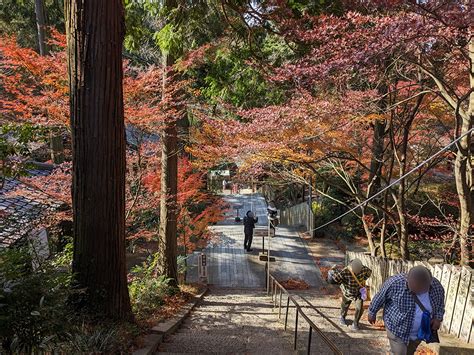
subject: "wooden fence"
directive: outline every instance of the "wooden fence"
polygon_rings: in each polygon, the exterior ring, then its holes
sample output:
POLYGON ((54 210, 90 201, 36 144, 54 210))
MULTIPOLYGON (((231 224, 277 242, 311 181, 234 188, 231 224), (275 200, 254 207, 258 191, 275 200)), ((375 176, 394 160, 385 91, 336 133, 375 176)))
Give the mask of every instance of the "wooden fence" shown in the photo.
POLYGON ((474 343, 474 325, 473 321, 474 313, 474 284, 473 269, 466 267, 458 267, 446 264, 439 264, 433 265, 426 262, 415 262, 385 259, 380 257, 373 257, 364 253, 346 252, 346 265, 351 260, 357 258, 361 260, 363 264, 372 269, 372 275, 367 282, 367 286, 370 287, 370 295, 375 295, 380 289, 385 280, 394 275, 401 273, 405 273, 414 266, 421 265, 428 267, 432 273, 441 283, 445 290, 445 299, 446 311, 441 330, 444 333, 453 335, 466 342, 474 343))
POLYGON ((312 212, 309 207, 308 203, 305 202, 285 209, 280 210, 280 224, 290 226, 303 226, 307 230, 312 230, 314 227, 314 216, 312 212))

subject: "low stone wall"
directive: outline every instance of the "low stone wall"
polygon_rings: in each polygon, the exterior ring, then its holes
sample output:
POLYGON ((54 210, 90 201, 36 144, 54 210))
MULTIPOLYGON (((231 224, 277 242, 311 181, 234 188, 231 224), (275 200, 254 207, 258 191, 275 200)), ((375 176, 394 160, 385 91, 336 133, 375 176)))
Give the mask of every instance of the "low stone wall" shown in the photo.
POLYGON ((466 267, 459 267, 447 264, 430 264, 426 262, 416 262, 386 259, 381 257, 375 257, 362 253, 346 252, 346 264, 351 260, 357 258, 361 260, 363 264, 372 269, 372 275, 367 282, 367 286, 370 287, 370 294, 373 295, 380 290, 383 283, 391 276, 401 273, 406 273, 411 268, 416 265, 423 265, 429 268, 434 276, 440 281, 445 290, 445 300, 446 308, 445 317, 441 329, 443 333, 450 334, 466 342, 474 343, 474 325, 473 321, 474 313, 474 282, 473 269, 466 267))

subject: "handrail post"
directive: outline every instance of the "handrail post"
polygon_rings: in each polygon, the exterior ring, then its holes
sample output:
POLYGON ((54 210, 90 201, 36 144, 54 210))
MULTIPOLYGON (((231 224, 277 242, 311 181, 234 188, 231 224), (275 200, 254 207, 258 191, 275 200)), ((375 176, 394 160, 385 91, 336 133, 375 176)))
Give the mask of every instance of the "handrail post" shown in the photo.
POLYGON ((282 298, 282 294, 283 292, 281 288, 280 289, 279 305, 279 312, 278 316, 280 320, 281 318, 281 314, 282 298))
POLYGON ((274 301, 274 291, 276 284, 275 286, 275 281, 272 277, 271 284, 271 289, 272 297, 272 301, 274 301))
POLYGON ((298 349, 297 348, 297 340, 298 324, 298 319, 299 311, 297 306, 296 308, 296 313, 295 326, 294 343, 294 350, 298 349))
MULTIPOLYGON (((277 281, 273 275, 270 275, 271 284, 268 282, 268 289, 269 293, 271 286, 272 298, 274 305, 271 312, 273 312, 278 303, 279 310, 279 319, 281 319, 282 299, 284 292, 287 296, 284 330, 286 331, 288 327, 288 319, 289 315, 290 301, 294 304, 296 313, 295 316, 294 341, 294 350, 297 350, 298 332, 299 312, 310 327, 308 336, 307 353, 310 355, 313 330, 319 334, 324 342, 327 344, 334 354, 342 355, 342 353, 336 344, 322 332, 320 328, 306 315, 299 304, 285 288, 277 281), (280 299, 279 304, 277 298, 278 288, 280 291, 280 299)), ((309 304, 311 308, 316 309, 313 305, 308 302, 303 296, 300 296, 303 300, 309 304)))
POLYGON ((310 353, 311 348, 312 332, 312 328, 310 325, 309 332, 308 340, 307 353, 309 355, 310 353))
POLYGON ((277 290, 276 286, 277 286, 275 283, 274 292, 274 308, 276 308, 277 302, 277 290))
POLYGON ((269 264, 265 263, 265 267, 264 274, 265 281, 267 293, 267 295, 269 295, 270 285, 269 286, 269 281, 267 277, 267 269, 268 265, 269 264))

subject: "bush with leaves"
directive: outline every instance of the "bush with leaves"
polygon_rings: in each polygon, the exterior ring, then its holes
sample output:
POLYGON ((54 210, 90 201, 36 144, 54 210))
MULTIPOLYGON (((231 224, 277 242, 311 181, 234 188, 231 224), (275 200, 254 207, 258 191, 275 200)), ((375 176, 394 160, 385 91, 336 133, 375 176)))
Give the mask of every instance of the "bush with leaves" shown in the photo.
POLYGON ((71 274, 68 268, 70 258, 66 255, 61 255, 62 259, 56 260, 56 264, 49 261, 40 264, 37 269, 33 271, 31 252, 25 247, 4 250, 0 252, 0 340, 4 350, 25 353, 53 349, 55 344, 66 339, 65 325, 71 317, 66 308, 67 300, 71 292, 69 287, 71 279, 71 274))
POLYGON ((129 290, 132 307, 134 313, 139 319, 148 315, 164 304, 164 300, 166 296, 171 296, 177 293, 178 289, 171 286, 170 283, 170 279, 163 276, 157 276, 156 272, 159 255, 158 253, 148 258, 148 260, 141 265, 134 267, 129 278, 129 290))
POLYGON ((32 254, 28 247, 11 248, 0 252, 0 354, 7 353, 45 353, 55 351, 62 353, 118 353, 128 350, 134 337, 139 333, 136 325, 129 323, 120 323, 95 319, 89 315, 80 314, 72 306, 70 300, 75 298, 74 291, 70 286, 72 277, 71 270, 72 254, 73 250, 72 243, 68 243, 62 251, 49 260, 42 262, 38 268, 33 269, 32 262, 32 254))

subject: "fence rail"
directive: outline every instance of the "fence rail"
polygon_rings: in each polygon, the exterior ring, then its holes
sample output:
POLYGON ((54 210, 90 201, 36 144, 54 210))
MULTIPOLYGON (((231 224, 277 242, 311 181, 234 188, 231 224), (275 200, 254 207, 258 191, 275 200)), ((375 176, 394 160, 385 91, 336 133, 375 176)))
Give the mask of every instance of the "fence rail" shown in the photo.
POLYGON ((314 227, 314 216, 307 202, 303 202, 294 206, 283 209, 280 212, 280 222, 282 225, 295 226, 304 226, 306 230, 312 230, 314 227))
POLYGON ((461 267, 445 264, 432 264, 425 262, 415 262, 399 260, 393 260, 380 257, 374 257, 364 253, 346 252, 346 264, 351 260, 357 258, 361 260, 363 264, 372 269, 372 274, 367 283, 371 295, 375 295, 380 289, 383 283, 391 276, 401 273, 405 273, 414 266, 421 265, 428 267, 432 273, 441 283, 445 290, 445 298, 446 310, 441 329, 443 333, 452 335, 466 342, 474 343, 474 282, 473 269, 466 267, 461 267))
POLYGON ((283 293, 287 296, 287 300, 285 308, 286 308, 285 319, 285 330, 287 330, 289 310, 290 308, 290 300, 296 310, 295 320, 294 341, 294 350, 298 349, 297 348, 299 315, 306 321, 309 326, 309 330, 307 346, 307 354, 310 354, 311 349, 312 335, 313 331, 317 333, 323 340, 326 345, 332 350, 334 354, 342 355, 342 351, 337 347, 335 343, 322 332, 319 327, 316 326, 303 311, 301 306, 299 304, 281 284, 275 279, 273 275, 270 275, 270 283, 267 291, 272 294, 272 299, 275 309, 278 302, 278 315, 280 320, 281 318, 283 293))

